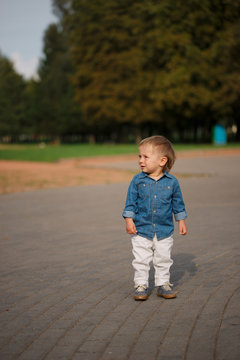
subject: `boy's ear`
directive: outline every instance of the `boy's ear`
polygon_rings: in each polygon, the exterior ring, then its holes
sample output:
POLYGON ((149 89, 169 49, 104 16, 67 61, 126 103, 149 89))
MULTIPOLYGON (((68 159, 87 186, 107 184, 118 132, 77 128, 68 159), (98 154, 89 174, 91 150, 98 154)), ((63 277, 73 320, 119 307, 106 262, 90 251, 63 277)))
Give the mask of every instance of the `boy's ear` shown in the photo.
POLYGON ((168 158, 164 156, 164 158, 163 156, 160 160, 160 166, 163 166, 161 167, 165 166, 168 160, 168 158))

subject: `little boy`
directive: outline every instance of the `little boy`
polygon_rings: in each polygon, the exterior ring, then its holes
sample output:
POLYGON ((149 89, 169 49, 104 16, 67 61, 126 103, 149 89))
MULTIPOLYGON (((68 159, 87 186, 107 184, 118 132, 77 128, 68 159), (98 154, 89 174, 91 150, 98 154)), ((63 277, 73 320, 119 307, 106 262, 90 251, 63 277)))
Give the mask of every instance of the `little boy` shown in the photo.
POLYGON ((173 239, 172 235, 174 231, 173 213, 179 227, 179 233, 184 236, 187 232, 187 228, 185 222, 187 216, 181 190, 177 179, 168 173, 174 164, 175 158, 175 153, 171 144, 164 136, 152 136, 141 141, 139 145, 139 164, 142 172, 136 175, 132 180, 129 187, 123 215, 126 221, 126 230, 131 236, 134 259, 132 263, 134 270, 135 296, 135 300, 146 300, 148 297, 148 287, 150 264, 152 260, 155 271, 155 284, 158 288, 157 295, 167 299, 176 297, 176 293, 172 288, 170 281, 170 268, 173 262, 171 258, 171 251, 173 244, 173 239))

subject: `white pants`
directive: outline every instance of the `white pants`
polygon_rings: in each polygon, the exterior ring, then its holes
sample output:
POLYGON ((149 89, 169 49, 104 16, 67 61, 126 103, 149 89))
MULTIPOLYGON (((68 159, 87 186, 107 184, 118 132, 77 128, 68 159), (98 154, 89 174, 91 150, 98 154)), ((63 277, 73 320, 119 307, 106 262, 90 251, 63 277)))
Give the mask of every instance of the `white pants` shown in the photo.
POLYGON ((149 286, 149 276, 150 264, 152 260, 155 271, 155 286, 160 286, 167 282, 170 282, 170 268, 173 262, 171 258, 171 251, 173 244, 173 240, 172 236, 158 241, 155 234, 153 240, 149 240, 145 238, 138 235, 131 235, 132 245, 132 250, 134 257, 132 264, 135 271, 134 276, 134 281, 135 287, 138 285, 144 285, 149 286))

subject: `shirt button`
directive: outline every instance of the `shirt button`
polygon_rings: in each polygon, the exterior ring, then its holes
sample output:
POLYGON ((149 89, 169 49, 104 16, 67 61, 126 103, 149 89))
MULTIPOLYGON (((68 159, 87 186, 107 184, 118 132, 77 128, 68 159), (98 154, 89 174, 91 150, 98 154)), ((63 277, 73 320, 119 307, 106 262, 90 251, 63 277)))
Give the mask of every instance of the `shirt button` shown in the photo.
POLYGON ((157 196, 155 194, 154 196, 155 200, 157 196))
POLYGON ((156 225, 157 224, 153 224, 154 228, 156 225))
POLYGON ((153 212, 155 213, 156 211, 154 208, 153 212))

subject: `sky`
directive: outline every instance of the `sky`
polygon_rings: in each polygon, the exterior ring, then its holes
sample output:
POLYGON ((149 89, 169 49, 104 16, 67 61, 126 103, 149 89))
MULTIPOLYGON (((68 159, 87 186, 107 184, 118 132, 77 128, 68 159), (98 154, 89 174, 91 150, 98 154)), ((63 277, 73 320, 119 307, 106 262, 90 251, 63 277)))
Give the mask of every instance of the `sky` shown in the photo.
POLYGON ((43 40, 44 32, 47 28, 49 24, 57 22, 57 19, 52 12, 51 0, 0 0, 0 53, 5 56, 13 62, 15 70, 26 78, 36 77, 36 73, 39 61, 42 56, 43 40))

